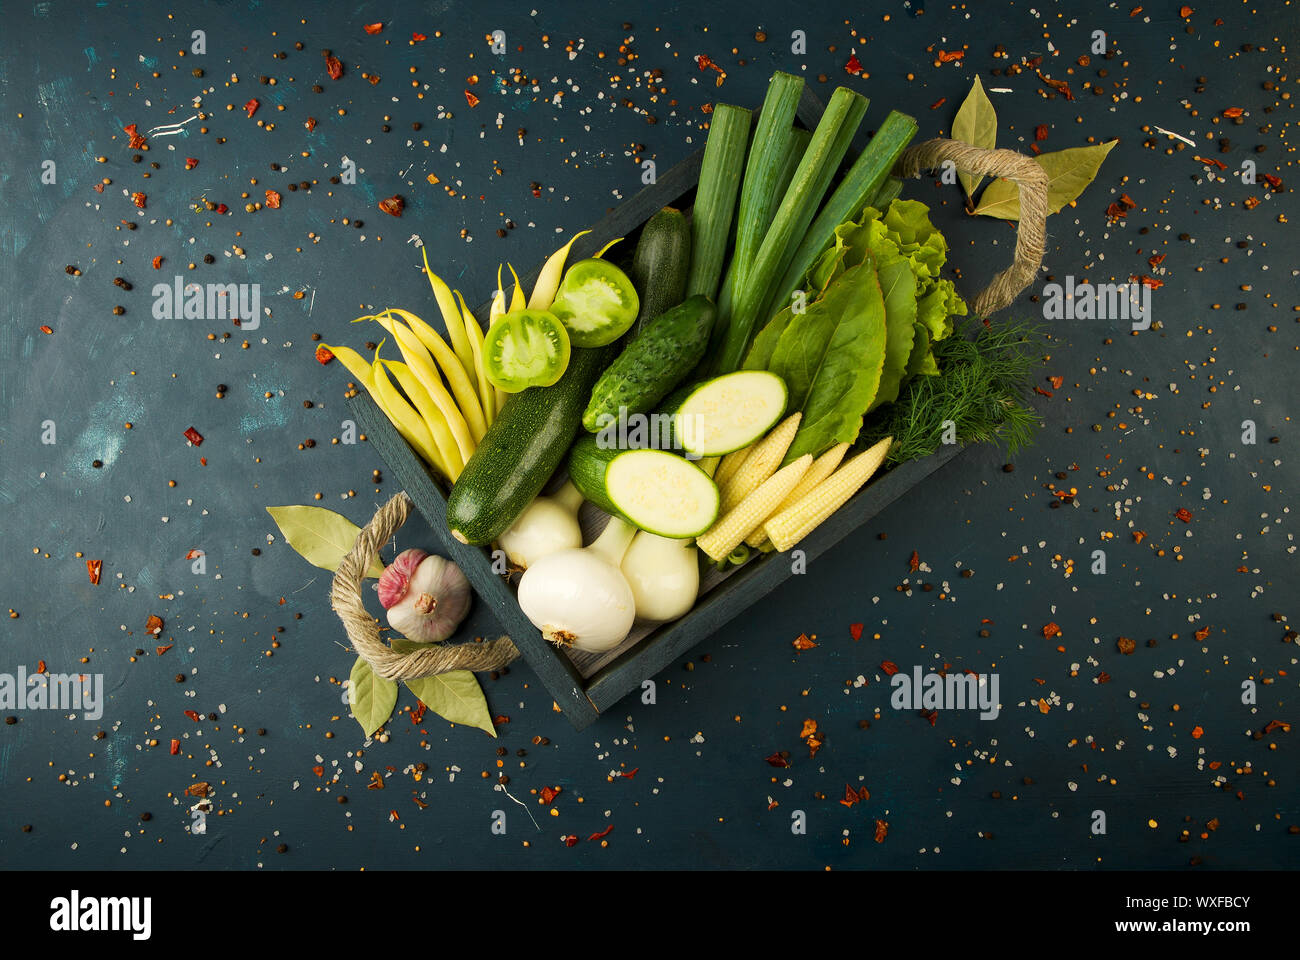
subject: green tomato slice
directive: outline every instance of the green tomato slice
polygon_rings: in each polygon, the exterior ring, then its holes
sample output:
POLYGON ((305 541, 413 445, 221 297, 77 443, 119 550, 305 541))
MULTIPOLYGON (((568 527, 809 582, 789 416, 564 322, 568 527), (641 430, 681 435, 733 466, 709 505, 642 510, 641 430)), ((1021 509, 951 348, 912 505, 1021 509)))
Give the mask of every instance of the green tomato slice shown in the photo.
POLYGON ((636 290, 630 278, 618 267, 604 260, 592 258, 578 262, 567 270, 550 309, 565 326, 573 345, 586 348, 598 347, 611 343, 625 333, 635 321, 640 305, 636 290))
POLYGON ((484 372, 490 383, 507 393, 516 393, 533 386, 551 386, 559 380, 568 366, 571 350, 570 339, 561 321, 548 310, 524 309, 501 314, 492 324, 485 336, 482 353, 484 372))

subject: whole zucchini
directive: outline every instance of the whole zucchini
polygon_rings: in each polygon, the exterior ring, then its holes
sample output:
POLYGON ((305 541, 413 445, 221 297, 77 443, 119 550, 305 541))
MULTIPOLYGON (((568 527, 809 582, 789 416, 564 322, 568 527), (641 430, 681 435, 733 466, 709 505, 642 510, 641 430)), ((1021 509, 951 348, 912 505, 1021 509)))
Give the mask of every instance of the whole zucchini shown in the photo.
POLYGON ((716 310, 712 302, 697 294, 657 317, 633 337, 596 383, 582 418, 583 426, 593 434, 602 428, 602 417, 615 417, 650 411, 691 372, 704 355, 716 317, 716 310))
POLYGON ((611 346, 591 349, 573 348, 567 369, 559 381, 549 387, 531 387, 510 396, 483 437, 453 487, 447 503, 447 524, 450 532, 459 542, 480 545, 491 543, 507 530, 540 492, 565 455, 580 429, 582 412, 592 387, 612 356, 611 346))
POLYGON ((685 215, 675 208, 665 207, 653 215, 643 227, 631 264, 630 275, 640 297, 640 308, 635 331, 640 332, 649 323, 684 300, 691 263, 691 230, 685 215))

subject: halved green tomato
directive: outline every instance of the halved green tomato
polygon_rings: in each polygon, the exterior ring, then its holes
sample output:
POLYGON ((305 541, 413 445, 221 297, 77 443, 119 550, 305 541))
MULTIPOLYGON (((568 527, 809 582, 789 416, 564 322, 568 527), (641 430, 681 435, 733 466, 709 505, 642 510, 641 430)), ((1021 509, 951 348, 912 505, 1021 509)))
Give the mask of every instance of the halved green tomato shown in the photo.
POLYGON ((485 335, 482 354, 485 376, 496 387, 507 393, 516 393, 533 386, 551 386, 559 380, 568 366, 571 350, 570 339, 562 322, 550 310, 522 309, 499 315, 485 335))
POLYGON ((586 348, 597 347, 612 343, 631 327, 639 312, 639 299, 632 281, 622 270, 607 261, 593 258, 581 261, 571 266, 565 274, 550 309, 565 327, 574 346, 586 348))

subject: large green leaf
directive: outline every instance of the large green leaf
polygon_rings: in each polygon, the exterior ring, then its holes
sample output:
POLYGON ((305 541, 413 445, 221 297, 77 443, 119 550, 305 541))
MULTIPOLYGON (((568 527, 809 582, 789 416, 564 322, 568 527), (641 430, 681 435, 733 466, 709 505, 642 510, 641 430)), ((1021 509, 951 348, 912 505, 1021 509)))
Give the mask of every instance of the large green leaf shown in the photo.
POLYGON ((450 722, 476 727, 483 730, 493 737, 497 736, 484 695, 474 674, 467 670, 458 670, 434 676, 405 681, 407 687, 431 710, 450 722))
POLYGON ((886 330, 884 302, 874 264, 869 260, 845 272, 828 287, 823 297, 809 304, 804 314, 793 317, 773 352, 769 369, 784 378, 789 392, 789 411, 801 410, 804 418, 784 462, 789 462, 808 452, 817 455, 838 442, 852 442, 861 428, 862 418, 877 393, 885 357, 886 330))
MULTIPOLYGON (((1078 197, 1095 178, 1103 160, 1119 140, 1113 140, 1094 146, 1075 148, 1044 154, 1034 159, 1047 171, 1049 178, 1049 213, 1054 214, 1078 197)), ((983 192, 973 213, 1008 220, 1018 220, 1020 216, 1019 187, 1014 181, 999 179, 990 184, 983 192)))
POLYGON ((358 657, 351 671, 349 683, 349 702, 354 717, 361 726, 366 737, 370 737, 389 719, 396 704, 398 691, 396 683, 375 675, 367 661, 358 657))
MULTIPOLYGON (((996 145, 996 133, 997 123, 996 112, 977 75, 968 94, 957 113, 952 126, 952 138, 982 148, 993 149, 996 145)), ((959 171, 958 176, 968 198, 972 198, 983 178, 959 171)))
MULTIPOLYGON (((351 551, 360 528, 341 515, 327 509, 304 505, 289 505, 266 508, 290 546, 312 564, 323 569, 334 571, 345 556, 351 551)), ((365 574, 369 577, 379 577, 385 567, 376 555, 365 574)))
POLYGON ((917 314, 916 280, 908 261, 899 257, 891 260, 878 262, 877 271, 885 308, 886 336, 883 364, 879 389, 868 410, 897 399, 901 383, 904 379, 914 343, 917 314))

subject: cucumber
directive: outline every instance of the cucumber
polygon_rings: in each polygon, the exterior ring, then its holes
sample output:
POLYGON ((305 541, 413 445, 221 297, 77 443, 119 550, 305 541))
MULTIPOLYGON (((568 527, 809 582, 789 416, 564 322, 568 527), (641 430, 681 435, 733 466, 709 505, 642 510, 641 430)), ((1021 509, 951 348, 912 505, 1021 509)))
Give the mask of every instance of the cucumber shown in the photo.
POLYGON ((666 206, 651 217, 644 226, 637 244, 630 269, 631 278, 640 298, 640 307, 635 331, 639 333, 653 320, 683 301, 690 268, 691 229, 683 212, 666 206))
POLYGON ((741 370, 699 383, 670 399, 673 422, 674 442, 693 457, 720 457, 749 445, 767 433, 784 415, 787 402, 787 388, 781 377, 767 371, 741 370))
POLYGON ((594 437, 583 437, 574 446, 569 457, 570 480, 583 496, 606 512, 623 518, 639 528, 660 536, 676 539, 698 536, 712 526, 718 516, 721 494, 707 473, 683 457, 662 450, 603 448, 594 437))
POLYGON ((581 427, 581 415, 593 385, 613 355, 612 347, 593 349, 573 349, 567 369, 559 381, 548 387, 531 387, 510 396, 465 465, 448 498, 446 516, 448 530, 459 542, 478 545, 489 544, 507 530, 540 492, 561 461, 581 427))
POLYGON ((582 419, 583 425, 589 432, 597 432, 614 419, 652 410, 702 360, 716 316, 715 306, 705 297, 697 294, 655 318, 630 340, 624 349, 597 381, 582 419))

